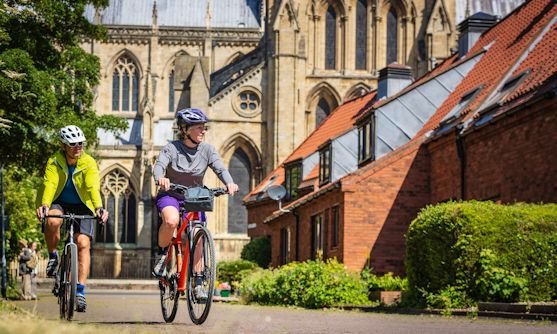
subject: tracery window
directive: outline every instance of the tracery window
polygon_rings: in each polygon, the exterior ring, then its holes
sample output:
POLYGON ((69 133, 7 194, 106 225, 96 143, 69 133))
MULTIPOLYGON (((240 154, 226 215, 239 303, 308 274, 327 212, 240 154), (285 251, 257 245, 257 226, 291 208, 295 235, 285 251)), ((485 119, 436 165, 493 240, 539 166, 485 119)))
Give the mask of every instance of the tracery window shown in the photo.
POLYGON ((251 172, 251 164, 248 155, 239 147, 234 153, 230 160, 229 171, 232 177, 238 185, 240 190, 238 192, 237 196, 230 196, 228 200, 228 233, 247 233, 247 210, 243 203, 242 199, 251 191, 250 186, 252 177, 251 172))
POLYGON ((168 99, 169 103, 169 112, 174 113, 175 109, 174 104, 175 106, 175 101, 174 82, 175 71, 176 70, 172 69, 169 75, 169 82, 168 87, 169 85, 169 95, 168 99))
POLYGON ((357 2, 356 15, 356 53, 355 57, 356 65, 356 69, 366 69, 367 63, 367 0, 360 0, 357 2))
POLYGON ((103 229, 98 226, 96 234, 96 242, 103 243, 136 243, 136 198, 135 193, 127 177, 117 169, 104 177, 101 183, 101 193, 104 206, 109 213, 109 218, 103 229))
POLYGON ((336 31, 336 17, 336 13, 333 7, 329 6, 326 14, 325 27, 325 69, 336 69, 336 38, 337 40, 336 31))
POLYGON ((387 65, 397 61, 398 57, 398 15, 392 7, 387 14, 387 36, 386 40, 387 44, 386 47, 387 53, 386 55, 387 65))
POLYGON ((330 106, 324 98, 321 98, 318 103, 316 110, 315 122, 316 120, 315 126, 317 127, 324 121, 326 117, 330 114, 331 110, 330 106))
POLYGON ((113 74, 112 97, 112 110, 116 112, 137 112, 139 103, 139 75, 137 66, 128 56, 124 55, 117 60, 115 65, 113 74))

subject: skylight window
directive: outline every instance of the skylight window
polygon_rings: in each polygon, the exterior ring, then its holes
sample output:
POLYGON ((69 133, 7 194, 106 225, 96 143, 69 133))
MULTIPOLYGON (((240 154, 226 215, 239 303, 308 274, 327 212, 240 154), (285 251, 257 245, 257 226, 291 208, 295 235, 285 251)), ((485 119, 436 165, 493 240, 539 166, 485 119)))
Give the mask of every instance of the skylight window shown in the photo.
POLYGON ((445 125, 450 123, 459 117, 461 112, 470 104, 480 91, 483 87, 483 85, 479 86, 480 87, 475 88, 463 95, 459 101, 447 115, 443 119, 441 122, 441 125, 445 125))
POLYGON ((527 70, 512 77, 505 81, 499 90, 489 99, 490 103, 488 105, 495 103, 502 103, 510 94, 516 90, 527 76, 531 73, 530 69, 527 70))

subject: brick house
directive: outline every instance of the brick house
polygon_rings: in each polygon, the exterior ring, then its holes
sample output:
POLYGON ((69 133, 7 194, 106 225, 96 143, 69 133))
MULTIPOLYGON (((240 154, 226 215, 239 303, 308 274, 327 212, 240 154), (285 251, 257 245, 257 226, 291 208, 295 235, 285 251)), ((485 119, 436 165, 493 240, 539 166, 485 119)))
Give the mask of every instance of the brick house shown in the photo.
POLYGON ((404 275, 405 233, 410 223, 425 205, 453 199, 495 200, 505 203, 517 201, 540 202, 555 202, 557 198, 555 132, 557 126, 555 113, 557 24, 555 3, 549 0, 534 0, 526 3, 497 23, 495 17, 479 13, 469 18, 460 25, 459 51, 430 72, 410 84, 407 67, 392 64, 381 71, 377 90, 340 106, 298 147, 244 199, 248 209, 249 237, 270 236, 272 246, 272 265, 277 266, 294 260, 303 261, 321 255, 325 258, 335 257, 354 271, 370 265, 377 273, 393 272, 404 275), (283 184, 288 192, 283 210, 277 210, 277 203, 267 198, 266 189, 273 184, 283 184))

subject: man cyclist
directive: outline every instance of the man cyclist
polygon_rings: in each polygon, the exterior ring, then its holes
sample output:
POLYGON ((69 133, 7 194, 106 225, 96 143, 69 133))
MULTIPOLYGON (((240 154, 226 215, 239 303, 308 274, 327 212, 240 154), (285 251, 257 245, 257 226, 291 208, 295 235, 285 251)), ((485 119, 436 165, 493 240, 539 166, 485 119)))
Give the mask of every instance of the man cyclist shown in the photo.
MULTIPOLYGON (((180 140, 169 142, 161 151, 153 168, 153 174, 155 181, 160 187, 156 201, 158 210, 162 219, 162 223, 159 228, 158 239, 158 244, 161 250, 153 271, 154 276, 159 277, 164 276, 164 262, 166 257, 167 249, 179 222, 179 201, 183 199, 182 195, 168 190, 171 182, 189 187, 194 186, 202 186, 205 173, 209 166, 227 187, 230 196, 238 191, 238 187, 234 182, 217 151, 213 146, 203 141, 207 129, 206 124, 210 121, 200 109, 188 108, 177 112, 177 120, 180 140)), ((201 287, 201 278, 198 279, 194 292, 199 300, 209 298, 201 287)))
MULTIPOLYGON (((48 159, 45 170, 43 183, 37 197, 37 217, 41 220, 45 214, 58 215, 66 213, 71 213, 79 215, 87 215, 96 214, 103 224, 107 221, 108 212, 102 209, 102 202, 100 192, 100 179, 99 172, 95 159, 82 150, 86 140, 81 128, 70 124, 59 131, 59 139, 61 143, 61 149, 48 159)), ((85 287, 90 265, 90 247, 94 226, 94 220, 82 220, 80 226, 74 235, 78 249, 77 312, 85 312, 86 307, 85 292, 85 287)), ((57 251, 57 245, 60 239, 60 227, 63 219, 57 218, 48 218, 44 231, 49 257, 46 271, 47 277, 55 277, 59 258, 57 251)))

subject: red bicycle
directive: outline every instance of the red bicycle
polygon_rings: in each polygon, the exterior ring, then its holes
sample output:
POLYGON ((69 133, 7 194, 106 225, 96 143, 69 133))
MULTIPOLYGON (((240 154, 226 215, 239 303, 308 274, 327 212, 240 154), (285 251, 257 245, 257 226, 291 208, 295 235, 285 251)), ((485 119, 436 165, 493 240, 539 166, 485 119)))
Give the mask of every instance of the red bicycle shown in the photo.
MULTIPOLYGON (((172 322, 176 314, 180 295, 187 295, 188 312, 193 324, 201 325, 207 318, 211 307, 216 273, 215 250, 213 239, 207 227, 206 213, 202 211, 188 211, 188 205, 184 200, 180 205, 180 220, 177 230, 168 247, 166 259, 164 265, 165 273, 159 280, 161 306, 163 317, 166 322, 172 322), (201 291, 206 298, 201 299, 196 296, 195 289, 201 291), (183 233, 186 237, 186 244, 183 243, 183 233)), ((210 197, 211 207, 213 198, 227 193, 226 188, 204 188, 212 194, 210 197)), ((169 189, 183 193, 187 199, 188 187, 175 184, 171 184, 169 189)))

